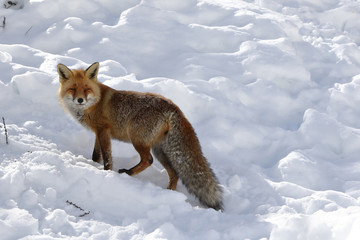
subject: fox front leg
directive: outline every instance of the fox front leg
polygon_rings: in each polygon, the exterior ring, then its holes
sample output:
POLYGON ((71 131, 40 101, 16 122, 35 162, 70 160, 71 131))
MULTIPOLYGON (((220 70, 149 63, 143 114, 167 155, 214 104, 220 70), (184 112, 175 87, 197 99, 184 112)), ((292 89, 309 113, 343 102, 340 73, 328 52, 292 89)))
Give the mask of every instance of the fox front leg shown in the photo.
MULTIPOLYGON (((103 159, 104 166, 104 170, 112 170, 113 165, 111 153, 111 142, 110 131, 107 129, 103 129, 97 133, 97 137, 99 145, 101 150, 101 154, 103 159)), ((95 143, 95 149, 96 147, 96 141, 95 143)))
POLYGON ((95 143, 93 152, 92 156, 92 160, 98 163, 100 163, 101 159, 101 149, 99 139, 97 135, 95 137, 95 143))

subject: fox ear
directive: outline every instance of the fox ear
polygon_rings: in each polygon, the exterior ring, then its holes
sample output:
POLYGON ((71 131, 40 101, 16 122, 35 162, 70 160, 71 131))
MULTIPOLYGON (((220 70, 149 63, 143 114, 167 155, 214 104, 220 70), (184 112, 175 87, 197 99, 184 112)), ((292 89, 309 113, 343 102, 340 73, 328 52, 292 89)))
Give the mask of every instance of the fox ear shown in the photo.
POLYGON ((71 70, 64 65, 62 64, 58 64, 57 66, 57 70, 60 78, 60 82, 62 83, 70 78, 72 74, 73 74, 71 70))
POLYGON ((92 80, 97 80, 97 76, 99 68, 99 64, 100 63, 96 62, 94 63, 85 70, 85 73, 88 78, 92 80))

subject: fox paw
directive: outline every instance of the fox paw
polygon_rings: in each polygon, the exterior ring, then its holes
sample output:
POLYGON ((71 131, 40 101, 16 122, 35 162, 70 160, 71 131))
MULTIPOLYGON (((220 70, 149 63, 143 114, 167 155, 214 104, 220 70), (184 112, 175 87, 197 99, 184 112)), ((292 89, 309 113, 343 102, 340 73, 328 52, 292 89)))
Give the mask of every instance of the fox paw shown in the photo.
POLYGON ((126 169, 120 169, 119 168, 118 173, 125 173, 129 175, 131 175, 131 171, 126 169))

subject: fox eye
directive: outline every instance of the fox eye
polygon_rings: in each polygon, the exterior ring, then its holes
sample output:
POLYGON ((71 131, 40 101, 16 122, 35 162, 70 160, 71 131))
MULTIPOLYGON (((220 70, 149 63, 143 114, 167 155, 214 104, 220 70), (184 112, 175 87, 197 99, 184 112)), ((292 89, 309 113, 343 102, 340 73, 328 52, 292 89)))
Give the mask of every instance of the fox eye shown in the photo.
POLYGON ((74 88, 69 88, 70 91, 76 92, 76 89, 74 88))
POLYGON ((88 92, 91 90, 90 88, 87 88, 84 90, 86 94, 88 92))

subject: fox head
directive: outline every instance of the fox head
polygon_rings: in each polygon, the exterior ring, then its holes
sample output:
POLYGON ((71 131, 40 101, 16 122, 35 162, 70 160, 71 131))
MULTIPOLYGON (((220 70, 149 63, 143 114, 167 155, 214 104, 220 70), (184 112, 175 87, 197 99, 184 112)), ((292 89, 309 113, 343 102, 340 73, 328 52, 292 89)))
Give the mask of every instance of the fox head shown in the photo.
POLYGON ((83 111, 89 108, 95 104, 100 100, 100 90, 97 84, 97 76, 99 67, 99 63, 95 62, 89 67, 85 70, 82 69, 78 70, 71 70, 63 64, 58 64, 57 69, 59 76, 60 85, 59 92, 59 96, 61 101, 65 106, 71 113, 76 113, 79 118, 83 111))

